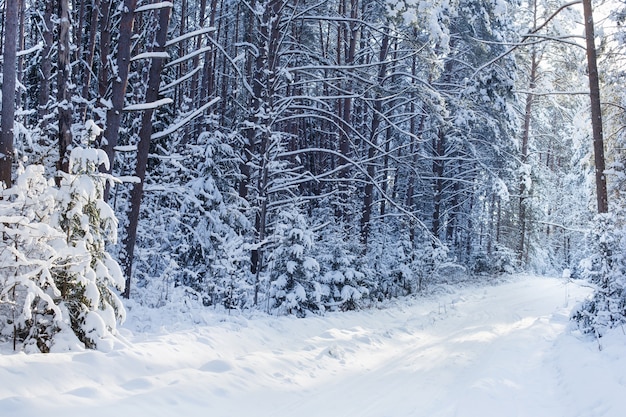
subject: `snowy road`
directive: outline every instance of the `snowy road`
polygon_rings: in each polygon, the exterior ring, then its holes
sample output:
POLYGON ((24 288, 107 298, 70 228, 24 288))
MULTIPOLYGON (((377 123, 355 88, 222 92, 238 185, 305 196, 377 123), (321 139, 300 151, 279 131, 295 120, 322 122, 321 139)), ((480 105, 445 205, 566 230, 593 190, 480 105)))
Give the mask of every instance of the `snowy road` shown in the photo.
POLYGON ((177 318, 145 314, 130 321, 127 328, 145 328, 143 332, 125 330, 125 336, 131 343, 108 353, 83 352, 46 355, 0 354, 0 416, 83 416, 131 416, 338 417, 446 417, 450 416, 615 417, 626 415, 622 399, 626 393, 626 337, 609 339, 601 352, 593 342, 579 340, 566 331, 571 308, 590 291, 586 288, 558 279, 519 277, 494 287, 468 288, 430 298, 405 300, 383 310, 344 313, 306 319, 257 317, 250 319, 204 314, 202 324, 173 327, 159 325, 177 318))

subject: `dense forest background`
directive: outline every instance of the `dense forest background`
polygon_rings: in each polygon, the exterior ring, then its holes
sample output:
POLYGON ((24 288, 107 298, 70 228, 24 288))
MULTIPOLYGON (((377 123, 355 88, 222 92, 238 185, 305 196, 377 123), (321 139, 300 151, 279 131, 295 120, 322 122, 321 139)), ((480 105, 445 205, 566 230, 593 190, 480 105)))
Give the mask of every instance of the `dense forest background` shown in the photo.
POLYGON ((82 328, 78 335, 88 346, 124 315, 113 287, 117 285, 125 296, 157 307, 178 298, 226 309, 257 308, 275 314, 297 314, 357 308, 360 304, 418 292, 433 281, 524 270, 590 277, 617 303, 608 308, 625 308, 621 293, 622 243, 624 116, 624 9, 619 2, 595 2, 596 43, 601 86, 609 214, 596 217, 596 187, 585 33, 581 3, 550 0, 181 0, 170 2, 126 0, 3 0, 3 20, 1 180, 7 185, 2 203, 3 239, 0 284, 5 334, 35 343, 43 351, 51 334, 67 323, 82 328), (94 320, 88 311, 102 311, 94 320))

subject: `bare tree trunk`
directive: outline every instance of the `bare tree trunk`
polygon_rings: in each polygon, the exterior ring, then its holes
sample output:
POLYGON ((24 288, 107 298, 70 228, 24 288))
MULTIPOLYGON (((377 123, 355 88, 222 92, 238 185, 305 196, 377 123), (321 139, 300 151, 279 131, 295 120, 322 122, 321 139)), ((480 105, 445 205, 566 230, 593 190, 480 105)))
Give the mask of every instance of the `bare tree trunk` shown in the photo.
MULTIPOLYGON (((495 214, 494 210, 496 198, 496 193, 491 193, 490 203, 488 203, 489 211, 488 209, 489 215, 489 221, 487 229, 488 233, 486 237, 487 241, 486 247, 486 251, 488 255, 492 254, 493 235, 494 227, 494 218, 495 214)), ((481 237, 482 239, 482 232, 481 237)))
MULTIPOLYGON (((182 36, 187 32, 188 8, 188 0, 180 0, 180 12, 178 30, 178 36, 182 36)), ((175 108, 181 108, 184 102, 185 92, 185 87, 186 83, 179 83, 177 87, 174 90, 173 99, 175 108)), ((183 40, 177 43, 178 49, 178 56, 182 57, 188 54, 188 40, 183 40)), ((177 65, 176 72, 176 78, 179 78, 186 74, 187 70, 187 60, 177 65)), ((187 129, 183 129, 184 142, 187 143, 187 137, 189 133, 187 129)))
POLYGON ((42 35, 44 42, 42 51, 41 74, 41 81, 39 86, 38 105, 38 120, 43 121, 48 112, 48 104, 50 97, 50 81, 52 68, 51 57, 51 51, 53 43, 52 12, 53 2, 51 1, 45 3, 45 10, 43 15, 42 28, 42 35))
MULTIPOLYGON (((124 269, 126 281, 123 297, 128 298, 130 297, 132 267, 140 208, 142 197, 151 137, 153 130, 152 119, 154 108, 144 110, 139 136, 139 141, 137 149, 137 163, 135 175, 140 181, 135 183, 131 192, 130 207, 128 218, 129 223, 126 238, 124 239, 122 252, 120 256, 124 269)), ((164 59, 160 57, 153 57, 150 69, 147 91, 145 99, 146 103, 152 103, 157 101, 159 96, 159 88, 164 59)), ((159 11, 159 28, 156 35, 156 43, 153 52, 164 52, 171 13, 171 7, 162 7, 159 11)))
MULTIPOLYGON (((253 133, 259 144, 258 154, 260 158, 258 171, 257 196, 260 206, 256 213, 255 220, 256 241, 260 244, 265 240, 266 234, 268 207, 267 187, 269 179, 269 156, 270 126, 266 126, 266 121, 258 117, 262 110, 266 113, 272 110, 275 91, 271 81, 275 75, 279 57, 278 44, 280 36, 279 28, 280 22, 280 15, 284 0, 270 0, 266 5, 259 28, 259 42, 266 47, 260 47, 256 60, 253 82, 254 102, 254 109, 253 122, 256 126, 253 130, 259 130, 253 133)), ((260 281, 259 275, 263 267, 263 251, 261 247, 251 251, 251 271, 256 275, 254 297, 254 304, 257 305, 260 281)))
POLYGON ((104 135, 106 140, 104 147, 110 162, 109 173, 113 167, 115 151, 118 142, 118 138, 128 79, 133 29, 135 18, 135 9, 137 4, 137 0, 124 0, 124 7, 120 24, 117 57, 117 74, 113 74, 113 82, 111 102, 112 106, 107 112, 107 118, 106 129, 104 135))
MULTIPOLYGON (((238 186, 239 196, 243 199, 247 200, 248 196, 251 171, 249 165, 253 156, 253 150, 255 146, 256 134, 255 130, 251 128, 247 128, 245 135, 246 142, 244 145, 242 160, 239 167, 241 174, 241 179, 238 186)), ((249 105, 251 109, 255 109, 258 104, 256 97, 260 97, 259 84, 253 80, 258 75, 254 69, 254 60, 251 53, 246 54, 245 72, 244 76, 248 78, 252 86, 252 96, 249 101, 249 105)), ((246 28, 243 42, 250 45, 253 41, 252 34, 254 30, 255 20, 254 14, 247 8, 243 15, 244 25, 246 28)), ((204 91, 208 88, 208 76, 203 78, 202 94, 205 95, 204 91)), ((238 8, 237 13, 236 27, 239 27, 240 12, 238 8)), ((256 8, 256 0, 250 0, 250 8, 256 8)), ((251 272, 256 273, 254 266, 251 266, 251 272)), ((255 265, 254 258, 252 264, 255 265)), ((255 256, 253 251, 253 257, 255 256)))
MULTIPOLYGON (((110 20, 111 0, 103 0, 99 11, 100 17, 99 25, 100 39, 99 48, 100 62, 98 76, 98 95, 99 99, 96 104, 96 118, 104 122, 106 121, 106 110, 104 106, 103 99, 106 97, 109 84, 109 60, 111 37, 110 20)), ((111 165, 114 162, 110 160, 111 165)))
MULTIPOLYGON (((521 153, 521 160, 522 164, 526 164, 528 159, 528 154, 530 130, 530 124, 532 116, 533 91, 536 85, 537 73, 539 62, 535 48, 531 56, 531 68, 529 86, 529 91, 526 98, 524 118, 522 134, 521 153)), ((526 230, 526 201, 528 197, 527 192, 525 179, 522 177, 520 182, 518 215, 519 229, 518 259, 521 261, 524 255, 525 250, 526 230)))
MULTIPOLYGON (((215 87, 218 70, 217 53, 218 48, 212 45, 212 48, 206 51, 204 55, 204 64, 205 66, 203 74, 202 90, 201 94, 200 101, 203 104, 207 103, 215 93, 215 87)), ((209 27, 215 27, 218 5, 218 0, 211 0, 209 19, 209 27)), ((219 44, 219 30, 216 30, 208 34, 212 44, 219 44)), ((198 124, 198 134, 207 128, 206 118, 202 118, 198 124)), ((227 106, 227 100, 222 100, 222 106, 227 106)), ((225 107, 222 107, 222 113, 225 113, 225 107)))
POLYGON ((83 122, 85 121, 88 107, 87 102, 89 99, 89 93, 92 74, 92 68, 95 55, 96 36, 98 32, 98 18, 101 0, 93 0, 91 9, 91 17, 89 25, 89 42, 87 48, 87 55, 85 58, 85 71, 83 79, 81 82, 83 83, 82 96, 84 101, 81 105, 80 115, 83 122))
MULTIPOLYGON (((382 193, 384 194, 380 206, 380 214, 383 219, 385 215, 387 206, 387 197, 389 189, 390 180, 389 164, 390 159, 392 134, 393 130, 391 125, 388 121, 385 131, 385 149, 383 157, 383 173, 382 193)), ((395 200, 395 195, 397 188, 397 182, 394 178, 392 192, 390 198, 395 200)), ((396 61, 397 57, 398 42, 394 42, 394 51, 392 55, 394 63, 396 61)), ((391 76, 391 85, 395 85, 397 78, 395 71, 391 76)), ((394 106, 393 101, 390 105, 392 109, 394 106)), ((397 177, 397 170, 396 175, 397 177)))
POLYGON ((19 0, 6 0, 5 7, 5 32, 3 56, 3 75, 2 98, 0 132, 0 179, 8 189, 11 187, 11 180, 13 156, 14 125, 15 109, 16 58, 19 0))
POLYGON ((73 0, 72 11, 74 15, 72 21, 78 24, 74 23, 75 29, 74 35, 73 44, 77 46, 75 51, 76 55, 73 60, 76 61, 82 59, 83 55, 83 50, 85 46, 82 41, 86 15, 86 5, 87 1, 83 0, 73 0))
MULTIPOLYGON (((434 154, 432 168, 434 179, 433 189, 434 197, 432 228, 432 234, 437 238, 441 237, 443 218, 442 212, 444 211, 442 205, 444 204, 443 195, 445 185, 444 176, 447 152, 446 145, 446 127, 444 121, 442 126, 439 127, 437 134, 433 139, 433 145, 432 150, 434 154)), ((452 74, 454 69, 454 63, 452 59, 448 59, 444 65, 444 72, 442 77, 443 85, 450 83, 452 74)), ((453 48, 452 42, 450 47, 453 48)))
POLYGON ((440 237, 441 225, 441 209, 444 183, 443 178, 444 168, 445 134, 442 126, 437 135, 433 140, 433 150, 434 154, 433 163, 434 185, 434 202, 432 226, 432 232, 435 237, 440 237))
POLYGON ((586 40, 587 57, 590 91, 591 110, 595 169, 597 204, 597 209, 598 213, 608 213, 608 204, 607 187, 605 173, 605 164, 603 138, 601 106, 598 70, 594 37, 594 27, 591 0, 583 0, 586 40))
MULTIPOLYGON (((416 97, 412 97, 409 108, 411 116, 410 123, 410 132, 411 136, 410 153, 412 156, 412 168, 409 175, 407 188, 406 203, 407 207, 410 211, 414 211, 414 205, 415 183, 416 179, 415 170, 417 169, 418 161, 418 154, 420 149, 420 145, 418 137, 422 134, 426 117, 425 113, 422 113, 419 120, 419 123, 416 123, 417 114, 416 113, 416 97)), ((417 58, 413 55, 411 66, 411 73, 414 78, 417 76, 417 58)), ((412 223, 410 229, 410 240, 413 246, 415 244, 415 227, 412 223)))
MULTIPOLYGON (((367 183, 364 189, 364 206, 361 221, 361 240, 366 251, 371 225, 370 224, 373 207, 373 198, 375 170, 375 165, 376 150, 378 146, 378 136, 379 134, 382 110, 382 95, 379 91, 374 102, 371 126, 370 142, 368 152, 367 183)), ((387 69, 386 61, 389 47, 389 43, 388 28, 386 28, 383 37, 379 54, 379 70, 377 80, 378 88, 382 89, 382 85, 387 69)))
POLYGON ((72 141, 71 128, 72 114, 71 85, 70 48, 70 25, 69 0, 60 0, 58 16, 60 20, 59 27, 58 54, 58 71, 57 100, 59 123, 58 141, 59 147, 59 159, 57 163, 57 169, 64 172, 69 172, 69 157, 67 154, 71 146, 72 141))
MULTIPOLYGON (((201 94, 199 90, 199 78, 201 70, 194 73, 191 79, 190 92, 189 94, 193 102, 200 102, 201 98, 201 94)), ((206 6, 207 0, 200 0, 200 7, 198 17, 199 28, 204 27, 205 22, 206 6)), ((192 125, 194 134, 197 136, 201 133, 202 121, 194 121, 192 125)), ((192 66, 195 71, 200 65, 200 56, 198 53, 192 60, 192 66)), ((196 38, 195 49, 199 51, 202 46, 202 36, 197 36, 196 38)))
MULTIPOLYGON (((19 24, 17 44, 16 50, 20 51, 24 49, 24 40, 25 28, 25 0, 20 0, 19 13, 19 24)), ((20 84, 23 84, 24 62, 24 56, 17 57, 17 79, 20 84)), ((16 96, 16 108, 19 109, 22 105, 21 94, 17 93, 16 96)))
MULTIPOLYGON (((339 99, 338 118, 341 127, 339 135, 339 151, 342 157, 338 164, 344 165, 339 174, 339 196, 340 204, 338 216, 344 221, 348 220, 349 212, 347 207, 349 190, 348 184, 350 173, 350 164, 349 162, 351 150, 349 134, 351 131, 351 125, 353 101, 351 96, 354 80, 348 77, 343 83, 343 93, 345 96, 339 99)), ((344 42, 348 42, 345 48, 343 65, 347 67, 353 64, 355 60, 356 49, 359 27, 357 22, 358 14, 358 4, 359 0, 350 0, 350 18, 348 22, 339 24, 344 29, 337 32, 343 32, 343 36, 338 36, 337 47, 337 54, 338 58, 337 63, 341 65, 341 50, 344 42)), ((347 14, 347 0, 340 1, 340 14, 347 14)))

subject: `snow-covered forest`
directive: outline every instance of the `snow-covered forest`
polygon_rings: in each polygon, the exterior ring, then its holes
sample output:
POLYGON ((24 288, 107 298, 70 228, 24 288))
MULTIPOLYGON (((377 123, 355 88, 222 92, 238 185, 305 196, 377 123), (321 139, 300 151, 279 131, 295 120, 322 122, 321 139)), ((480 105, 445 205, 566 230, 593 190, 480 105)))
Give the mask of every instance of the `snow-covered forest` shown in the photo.
POLYGON ((617 1, 506 0, 179 0, 174 2, 145 0, 2 0, 2 101, 0 147, 0 178, 4 187, 0 203, 0 339, 15 350, 31 352, 110 347, 128 305, 167 309, 171 305, 187 305, 220 312, 305 316, 372 307, 390 299, 421 293, 433 285, 523 271, 587 279, 597 292, 575 314, 582 331, 598 336, 625 320, 624 148, 626 123, 623 62, 626 52, 626 6, 617 1))

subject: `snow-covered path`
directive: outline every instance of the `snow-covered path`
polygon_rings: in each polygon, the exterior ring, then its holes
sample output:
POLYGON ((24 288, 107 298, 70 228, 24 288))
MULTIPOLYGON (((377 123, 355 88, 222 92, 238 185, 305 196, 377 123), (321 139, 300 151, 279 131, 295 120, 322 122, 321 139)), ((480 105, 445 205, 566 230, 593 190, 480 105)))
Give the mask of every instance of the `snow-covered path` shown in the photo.
POLYGON ((626 336, 607 339, 608 346, 600 352, 594 343, 579 340, 566 331, 571 308, 590 291, 586 288, 555 278, 519 277, 493 287, 467 288, 434 297, 405 300, 382 310, 342 313, 304 319, 255 317, 250 319, 204 314, 202 324, 159 327, 161 322, 173 322, 177 318, 136 313, 124 333, 130 344, 117 346, 111 353, 85 352, 44 355, 0 354, 0 416, 197 416, 400 417, 495 416, 562 417, 624 416, 626 408, 622 399, 626 393, 626 336))

